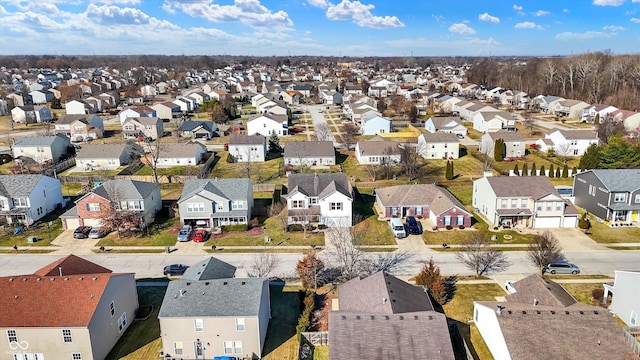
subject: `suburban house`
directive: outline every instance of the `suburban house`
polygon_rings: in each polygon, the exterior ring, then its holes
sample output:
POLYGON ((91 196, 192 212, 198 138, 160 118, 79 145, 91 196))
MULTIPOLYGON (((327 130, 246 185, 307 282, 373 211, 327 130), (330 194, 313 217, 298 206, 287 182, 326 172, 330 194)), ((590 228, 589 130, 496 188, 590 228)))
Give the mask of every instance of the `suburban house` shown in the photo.
POLYGON ((375 206, 380 217, 387 219, 396 217, 401 218, 408 216, 414 216, 420 218, 430 219, 436 228, 444 228, 448 226, 460 227, 458 226, 471 227, 472 214, 447 190, 439 186, 431 184, 413 184, 411 185, 402 185, 380 188, 375 191, 376 199, 375 206))
POLYGON ((132 161, 137 160, 142 152, 138 145, 130 144, 85 144, 82 148, 77 150, 76 161, 76 168, 83 171, 104 170, 114 170, 122 166, 130 164, 132 161))
POLYGON ((604 294, 603 299, 606 303, 610 294, 612 296, 612 300, 608 310, 615 314, 628 326, 639 326, 640 322, 638 318, 640 311, 640 288, 638 285, 640 282, 640 271, 626 270, 614 270, 615 275, 613 284, 607 283, 604 284, 604 294))
POLYGON ((358 162, 361 165, 399 164, 401 160, 401 147, 403 146, 400 142, 373 139, 368 141, 361 141, 356 144, 355 151, 355 155, 358 162))
POLYGON ((380 116, 374 112, 372 112, 363 116, 360 120, 360 131, 361 135, 377 135, 383 133, 391 133, 391 119, 389 118, 380 116))
POLYGON ((216 123, 212 121, 203 121, 191 120, 189 121, 183 121, 180 126, 179 132, 179 136, 187 138, 208 140, 218 135, 217 133, 218 127, 216 123))
POLYGON ((53 262, 31 274, 1 277, 2 289, 0 293, 0 332, 7 334, 8 346, 4 347, 2 358, 26 360, 61 359, 101 360, 105 358, 133 321, 139 306, 136 285, 133 273, 115 273, 108 269, 74 255, 70 255, 53 262))
POLYGON ((425 130, 430 133, 441 132, 453 133, 458 135, 466 136, 468 131, 464 125, 459 117, 431 117, 425 121, 425 130))
POLYGON ((129 117, 122 123, 122 138, 125 139, 140 139, 139 138, 155 140, 162 137, 164 130, 164 126, 162 120, 157 117, 129 117))
POLYGON ((332 141, 293 141, 284 144, 284 164, 287 165, 314 166, 328 166, 336 164, 335 150, 332 141))
POLYGON ((146 106, 141 106, 137 107, 133 107, 122 111, 118 114, 121 126, 127 118, 132 117, 158 117, 156 112, 153 108, 146 106))
POLYGON ((181 279, 170 282, 158 314, 163 348, 163 357, 174 359, 217 359, 221 357, 225 359, 257 359, 262 358, 267 329, 271 314, 269 278, 233 278, 235 267, 214 258, 209 258, 190 266, 185 272, 181 279))
POLYGON ((517 119, 510 113, 505 111, 483 111, 475 114, 471 119, 473 122, 473 129, 484 133, 505 130, 516 130, 515 124, 517 119))
POLYGON ((126 211, 138 213, 139 219, 135 224, 127 224, 130 226, 144 228, 153 222, 156 214, 162 207, 159 184, 155 183, 132 180, 110 180, 95 188, 75 201, 76 206, 64 213, 61 217, 64 229, 73 229, 79 226, 100 226, 104 218, 111 216, 113 212, 126 211))
POLYGON ((26 105, 22 106, 18 106, 14 107, 11 111, 12 121, 16 123, 24 123, 28 124, 33 123, 50 122, 52 119, 52 115, 51 111, 48 107, 44 106, 35 105, 26 105))
POLYGON ((273 133, 277 134, 279 136, 288 135, 288 118, 286 115, 262 114, 252 119, 247 122, 247 134, 250 135, 259 134, 268 137, 273 133))
POLYGON ((565 99, 554 103, 553 109, 547 109, 552 113, 559 116, 569 117, 581 119, 583 114, 583 110, 591 106, 587 103, 579 100, 565 99))
POLYGON ((526 148, 526 141, 522 135, 518 132, 508 131, 497 131, 495 132, 488 132, 482 135, 480 145, 480 152, 490 157, 494 157, 494 152, 496 140, 501 139, 504 141, 503 157, 513 159, 518 158, 522 158, 525 156, 526 148))
POLYGON ((491 176, 473 180, 473 196, 472 201, 475 211, 483 216, 491 226, 538 228, 573 228, 577 226, 579 213, 574 206, 560 195, 547 176, 491 176))
POLYGON ((558 284, 538 274, 533 274, 512 284, 514 292, 505 296, 505 301, 474 301, 473 321, 494 359, 553 359, 559 356, 565 359, 633 359, 631 349, 612 315, 603 308, 580 303, 558 284))
POLYGON ((224 225, 247 224, 250 219, 253 205, 253 187, 249 178, 217 178, 215 179, 191 179, 186 181, 180 198, 178 202, 181 224, 201 225, 212 228, 224 225))
POLYGON ((345 173, 296 174, 288 175, 288 184, 283 189, 283 195, 287 200, 288 224, 300 224, 319 223, 331 227, 350 227, 352 223, 352 208, 353 196, 350 184, 345 173))
POLYGON ((65 114, 75 114, 82 115, 95 113, 96 111, 93 106, 84 100, 80 99, 69 101, 65 103, 65 114))
POLYGON ((610 105, 604 104, 593 104, 583 109, 581 121, 585 122, 594 123, 597 116, 601 120, 605 119, 613 112, 618 110, 618 108, 610 105))
MULTIPOLYGON (((160 145, 160 148, 157 154, 157 161, 156 165, 160 167, 181 166, 194 166, 199 164, 203 159, 207 153, 206 146, 198 142, 190 142, 188 143, 164 143, 160 145)), ((151 153, 145 157, 145 162, 149 163, 152 159, 151 153)))
POLYGON ((426 131, 422 131, 418 138, 416 150, 420 156, 426 159, 459 159, 459 139, 454 133, 448 132, 439 132, 431 133, 426 131))
POLYGON ((357 277, 338 286, 337 306, 329 313, 329 359, 358 360, 356 359, 451 360, 455 358, 449 327, 445 314, 435 311, 429 296, 425 289, 410 284, 384 272, 378 272, 366 278, 357 277))
POLYGON ((264 162, 266 158, 267 150, 266 138, 259 134, 253 135, 230 135, 228 142, 228 154, 233 157, 233 162, 264 162))
POLYGON ((573 193, 575 198, 575 204, 596 217, 604 221, 611 226, 620 226, 637 224, 640 219, 639 215, 640 209, 640 169, 595 169, 585 171, 574 175, 573 193))
POLYGON ((534 111, 538 110, 542 111, 546 113, 551 112, 554 107, 556 102, 560 101, 565 100, 564 98, 550 95, 546 96, 542 95, 537 95, 539 96, 534 97, 531 102, 531 106, 534 111))
POLYGON ((172 102, 163 102, 150 106, 156 113, 157 118, 164 119, 170 120, 174 118, 180 116, 181 112, 180 106, 172 102))
POLYGON ((59 207, 63 207, 64 205, 60 181, 50 177, 42 175, 0 175, 0 218, 5 223, 14 225, 19 224, 31 225, 36 221, 42 218, 59 207))
POLYGON ((66 114, 61 116, 59 120, 55 122, 55 128, 56 134, 63 134, 70 138, 70 142, 79 142, 97 139, 103 137, 104 127, 102 119, 98 116, 94 114, 79 115, 77 114, 66 114))
POLYGON ((43 163, 49 161, 57 162, 68 153, 68 149, 70 145, 70 139, 64 135, 60 134, 49 136, 41 136, 21 137, 14 142, 13 147, 13 157, 17 158, 22 156, 31 158, 39 163, 43 163))
POLYGON ((535 143, 539 150, 545 152, 552 150, 557 154, 563 156, 582 156, 592 144, 598 145, 599 141, 598 134, 592 130, 570 130, 552 129, 546 133, 544 139, 538 139, 535 143))
POLYGON ((640 112, 619 109, 615 111, 610 114, 609 118, 613 119, 614 122, 623 122, 624 126, 627 131, 637 131, 640 127, 640 112))

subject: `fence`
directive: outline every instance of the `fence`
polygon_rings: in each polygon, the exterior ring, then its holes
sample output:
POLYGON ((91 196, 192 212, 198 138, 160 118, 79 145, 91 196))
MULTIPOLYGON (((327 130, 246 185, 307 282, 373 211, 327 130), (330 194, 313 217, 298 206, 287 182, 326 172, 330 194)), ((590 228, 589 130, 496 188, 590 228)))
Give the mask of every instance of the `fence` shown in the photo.
MULTIPOLYGON (((133 180, 147 182, 153 182, 153 175, 93 175, 79 176, 69 175, 67 176, 59 176, 58 179, 63 183, 80 183, 95 182, 97 181, 103 183, 107 181, 116 179, 125 180, 133 180)), ((170 175, 170 176, 158 175, 158 183, 162 184, 177 183, 184 183, 190 179, 197 179, 197 176, 170 175)))
POLYGON ((71 157, 71 158, 61 161, 46 168, 44 168, 42 174, 51 177, 56 177, 58 173, 62 172, 76 165, 76 161, 75 157, 71 157))
POLYGON ((206 178, 215 164, 216 162, 216 158, 215 153, 211 153, 209 157, 203 165, 203 166, 200 170, 197 177, 200 179, 206 178))
POLYGON ((638 338, 640 338, 640 327, 628 327, 623 329, 623 333, 628 343, 632 349, 632 350, 636 356, 640 356, 640 343, 638 342, 638 338))
POLYGON ((304 336, 313 346, 319 345, 321 346, 328 345, 328 335, 329 335, 328 331, 322 331, 320 332, 302 332, 301 335, 304 336))
POLYGON ((253 191, 256 192, 274 192, 275 190, 276 185, 274 184, 253 184, 253 191))

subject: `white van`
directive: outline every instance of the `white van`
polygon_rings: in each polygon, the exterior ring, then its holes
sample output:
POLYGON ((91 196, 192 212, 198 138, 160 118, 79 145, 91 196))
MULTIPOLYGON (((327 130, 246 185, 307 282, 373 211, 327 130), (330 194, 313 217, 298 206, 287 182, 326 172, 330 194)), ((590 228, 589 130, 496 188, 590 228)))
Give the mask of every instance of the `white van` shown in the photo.
POLYGON ((391 218, 389 222, 394 237, 399 238, 404 238, 407 236, 404 225, 401 220, 402 219, 396 218, 391 218))

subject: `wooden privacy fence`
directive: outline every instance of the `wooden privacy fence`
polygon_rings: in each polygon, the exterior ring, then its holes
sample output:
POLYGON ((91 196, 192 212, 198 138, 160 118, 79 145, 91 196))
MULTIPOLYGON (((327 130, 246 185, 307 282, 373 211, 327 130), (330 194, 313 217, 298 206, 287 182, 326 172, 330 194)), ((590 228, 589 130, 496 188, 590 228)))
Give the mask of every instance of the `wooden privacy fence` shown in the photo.
POLYGON ((640 327, 628 327, 623 329, 623 333, 628 343, 632 349, 632 350, 636 356, 640 356, 640 342, 639 344, 638 340, 640 337, 640 327))
POLYGON ((302 332, 301 335, 304 336, 313 346, 319 345, 321 346, 328 345, 328 331, 322 331, 320 332, 302 332))

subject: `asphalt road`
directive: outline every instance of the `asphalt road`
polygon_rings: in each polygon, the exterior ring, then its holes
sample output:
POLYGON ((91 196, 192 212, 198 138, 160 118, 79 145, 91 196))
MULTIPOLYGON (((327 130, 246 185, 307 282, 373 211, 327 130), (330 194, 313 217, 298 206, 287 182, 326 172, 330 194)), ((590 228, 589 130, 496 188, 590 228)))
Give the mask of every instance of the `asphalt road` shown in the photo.
MULTIPOLYGON (((174 263, 181 263, 190 265, 207 257, 200 255, 181 255, 177 253, 165 254, 100 254, 85 256, 85 258, 108 268, 116 272, 134 272, 137 278, 162 277, 162 268, 166 265, 174 263)), ((615 269, 640 269, 640 251, 586 252, 564 253, 571 262, 578 264, 583 274, 602 274, 612 276, 615 269)), ((61 256, 37 254, 22 254, 18 256, 11 254, 1 254, 0 259, 0 276, 29 274, 57 259, 61 256)), ((427 260, 432 256, 444 275, 474 275, 471 271, 467 269, 456 260, 454 253, 437 252, 432 254, 418 254, 408 261, 405 267, 394 275, 415 275, 422 266, 422 262, 427 260)), ((538 270, 526 259, 526 252, 518 251, 508 251, 506 253, 512 265, 501 275, 519 275, 532 273, 538 270)), ((276 255, 280 260, 279 268, 275 272, 274 276, 285 277, 295 276, 295 264, 302 256, 301 254, 281 253, 276 255)), ((217 254, 216 257, 238 267, 238 276, 244 276, 253 261, 254 254, 217 254)), ((370 256, 378 256, 374 252, 370 256)))
MULTIPOLYGON (((326 120, 324 116, 324 112, 319 112, 327 107, 324 105, 304 105, 304 109, 310 113, 312 121, 314 128, 318 126, 319 124, 323 123, 327 124, 326 120)), ((317 139, 323 141, 332 141, 336 145, 336 141, 332 133, 331 135, 324 139, 317 139)))

